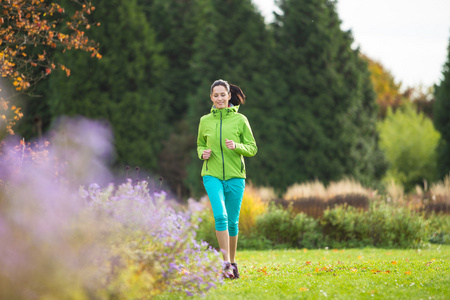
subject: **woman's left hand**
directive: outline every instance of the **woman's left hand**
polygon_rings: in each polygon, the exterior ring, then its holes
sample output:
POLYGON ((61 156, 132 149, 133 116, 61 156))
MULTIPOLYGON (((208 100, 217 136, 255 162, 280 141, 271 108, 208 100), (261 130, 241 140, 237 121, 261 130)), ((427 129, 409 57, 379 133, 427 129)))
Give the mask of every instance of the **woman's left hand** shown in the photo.
POLYGON ((231 150, 234 150, 236 147, 236 145, 234 141, 232 140, 225 139, 226 141, 226 147, 231 150))

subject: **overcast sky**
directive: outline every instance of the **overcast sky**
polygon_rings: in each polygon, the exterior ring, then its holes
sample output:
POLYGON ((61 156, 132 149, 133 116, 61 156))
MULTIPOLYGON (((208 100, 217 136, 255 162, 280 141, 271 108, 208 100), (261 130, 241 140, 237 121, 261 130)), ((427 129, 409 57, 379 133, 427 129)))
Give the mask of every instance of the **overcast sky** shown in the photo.
MULTIPOLYGON (((342 21, 341 29, 346 30, 351 29, 355 40, 354 47, 359 46, 362 52, 374 59, 382 63, 384 67, 392 73, 397 82, 402 81, 402 87, 423 85, 427 87, 440 82, 442 78, 442 69, 447 58, 447 48, 449 44, 450 32, 450 0, 338 0, 338 15, 342 21)), ((267 21, 273 20, 272 11, 276 8, 273 0, 252 0, 261 11, 267 21)))

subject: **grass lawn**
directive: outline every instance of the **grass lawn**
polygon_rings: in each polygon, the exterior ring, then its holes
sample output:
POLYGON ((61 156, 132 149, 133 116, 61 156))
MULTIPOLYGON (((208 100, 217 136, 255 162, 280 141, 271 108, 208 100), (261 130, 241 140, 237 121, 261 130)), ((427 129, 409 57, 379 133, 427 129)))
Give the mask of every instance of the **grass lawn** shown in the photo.
POLYGON ((371 248, 359 249, 299 250, 247 251, 238 252, 238 263, 240 270, 241 278, 237 280, 228 280, 222 285, 202 297, 187 297, 181 294, 167 293, 156 299, 295 299, 450 299, 450 246, 438 246, 434 245, 429 248, 416 250, 378 249, 371 248))

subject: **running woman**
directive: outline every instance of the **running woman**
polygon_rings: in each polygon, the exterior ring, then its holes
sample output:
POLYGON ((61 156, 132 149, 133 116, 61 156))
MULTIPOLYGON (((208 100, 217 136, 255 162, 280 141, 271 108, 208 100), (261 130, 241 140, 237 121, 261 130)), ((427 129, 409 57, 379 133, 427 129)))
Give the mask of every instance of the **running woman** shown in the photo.
POLYGON ((216 80, 210 87, 210 98, 213 104, 210 113, 200 119, 197 142, 198 157, 204 161, 201 173, 204 185, 212 206, 215 222, 216 235, 223 255, 223 277, 228 278, 240 278, 235 258, 237 249, 239 216, 245 187, 246 172, 244 158, 254 156, 257 152, 257 146, 249 123, 246 117, 238 112, 239 106, 245 102, 245 95, 239 87, 222 80, 216 80))

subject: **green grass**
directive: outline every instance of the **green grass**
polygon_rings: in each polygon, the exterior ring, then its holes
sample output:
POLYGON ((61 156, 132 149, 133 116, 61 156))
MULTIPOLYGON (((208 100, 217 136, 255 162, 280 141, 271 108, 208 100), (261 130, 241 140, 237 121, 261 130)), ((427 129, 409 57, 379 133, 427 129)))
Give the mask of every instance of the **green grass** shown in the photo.
POLYGON ((450 299, 450 246, 434 246, 425 249, 415 250, 381 249, 367 248, 363 249, 297 250, 249 251, 238 252, 238 263, 240 270, 241 278, 237 280, 228 280, 216 289, 210 291, 205 297, 188 297, 179 294, 169 293, 162 295, 156 299, 300 299, 450 299))

